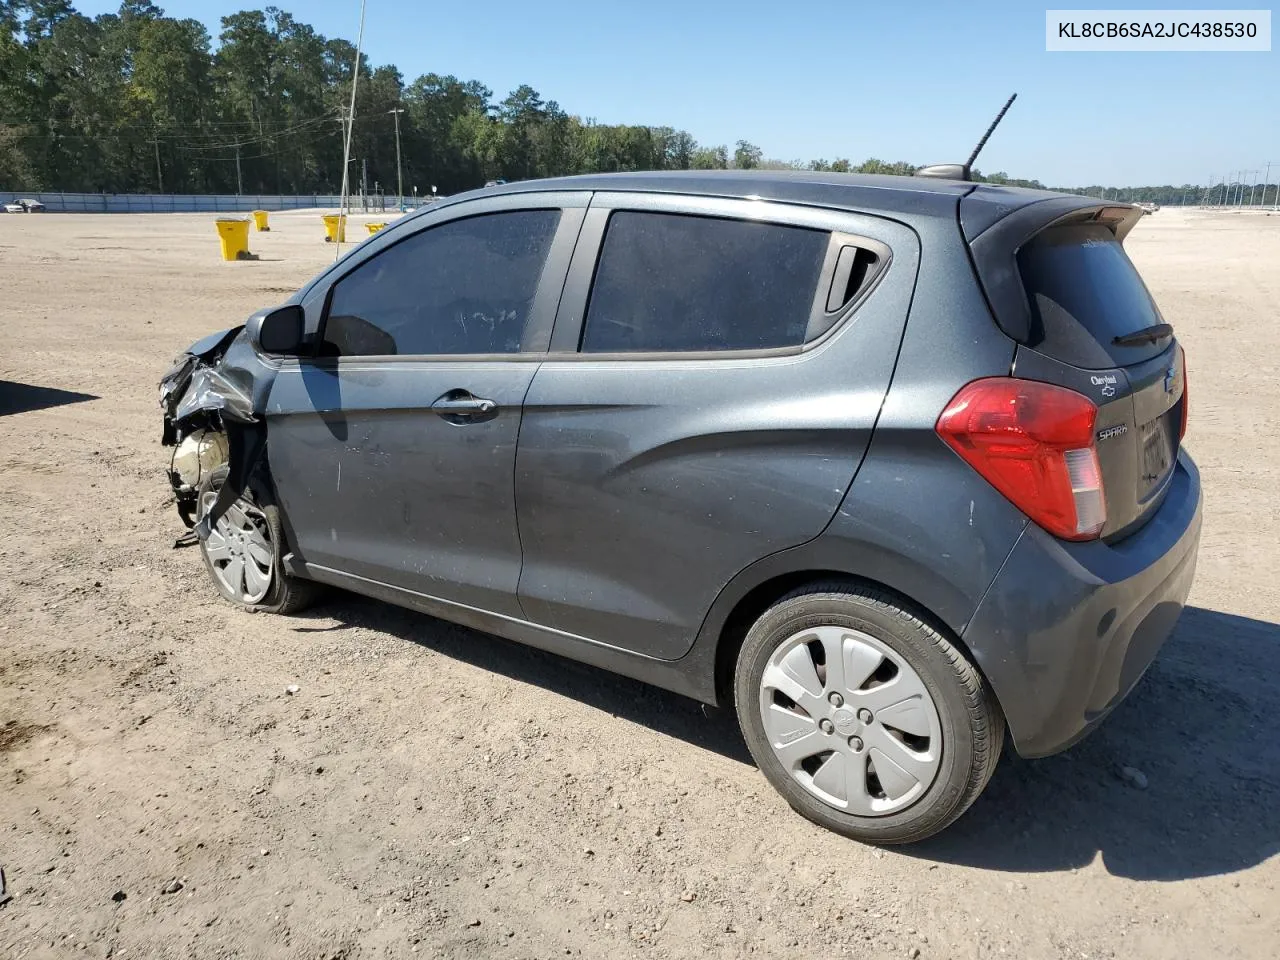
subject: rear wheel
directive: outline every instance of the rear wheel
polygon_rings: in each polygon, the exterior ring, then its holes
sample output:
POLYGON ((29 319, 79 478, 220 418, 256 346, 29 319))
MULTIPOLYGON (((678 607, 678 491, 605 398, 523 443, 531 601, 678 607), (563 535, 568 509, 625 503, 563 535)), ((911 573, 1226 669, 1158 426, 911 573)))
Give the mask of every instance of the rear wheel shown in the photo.
MULTIPOLYGON (((299 611, 313 602, 319 591, 315 583, 286 575, 281 564, 281 546, 284 541, 278 508, 271 504, 258 505, 250 491, 245 491, 215 523, 208 538, 200 544, 201 552, 215 585, 224 598, 243 608, 287 615, 299 611)), ((225 464, 210 472, 200 487, 197 502, 197 518, 202 518, 212 506, 229 472, 225 464)))
POLYGON ((792 593, 770 608, 749 631, 739 655, 735 683, 736 704, 746 743, 762 772, 798 812, 818 824, 859 840, 881 843, 911 842, 930 836, 957 819, 981 793, 996 766, 1004 735, 1003 717, 980 673, 941 632, 882 592, 852 590, 845 584, 818 584, 792 593))

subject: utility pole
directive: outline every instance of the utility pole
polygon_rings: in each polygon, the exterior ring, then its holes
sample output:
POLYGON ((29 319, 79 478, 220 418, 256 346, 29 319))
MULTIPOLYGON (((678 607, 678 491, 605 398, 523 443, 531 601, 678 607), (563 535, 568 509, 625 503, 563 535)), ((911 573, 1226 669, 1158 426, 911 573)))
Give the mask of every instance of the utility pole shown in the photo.
POLYGON ((243 189, 240 156, 240 148, 241 144, 238 142, 235 144, 236 154, 237 188, 237 195, 243 195, 243 189))
POLYGON ((368 212, 367 164, 367 158, 362 158, 361 198, 365 212, 368 212))
MULTIPOLYGON (((340 139, 345 151, 345 147, 349 139, 348 122, 348 118, 343 112, 339 116, 332 118, 335 122, 339 123, 341 127, 340 134, 340 139)), ((343 182, 345 183, 347 174, 347 170, 345 167, 342 176, 343 182)), ((347 160, 347 169, 349 166, 350 160, 347 160)))
POLYGON ((158 145, 158 136, 152 140, 155 148, 155 155, 158 186, 158 193, 163 193, 163 184, 159 150, 158 145))
POLYGON ((399 115, 406 111, 402 108, 397 108, 387 111, 393 115, 395 123, 395 132, 397 163, 397 172, 398 198, 397 207, 403 207, 403 186, 400 132, 399 115))

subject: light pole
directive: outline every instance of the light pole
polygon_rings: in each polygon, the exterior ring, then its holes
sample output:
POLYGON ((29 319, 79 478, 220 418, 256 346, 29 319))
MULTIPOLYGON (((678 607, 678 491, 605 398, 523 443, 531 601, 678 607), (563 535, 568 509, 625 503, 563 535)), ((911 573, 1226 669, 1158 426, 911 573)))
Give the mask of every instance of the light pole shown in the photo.
POLYGON ((395 123, 395 130, 397 161, 398 199, 398 207, 403 207, 404 203, 403 192, 400 134, 399 115, 406 111, 402 108, 397 108, 387 111, 393 115, 395 123))

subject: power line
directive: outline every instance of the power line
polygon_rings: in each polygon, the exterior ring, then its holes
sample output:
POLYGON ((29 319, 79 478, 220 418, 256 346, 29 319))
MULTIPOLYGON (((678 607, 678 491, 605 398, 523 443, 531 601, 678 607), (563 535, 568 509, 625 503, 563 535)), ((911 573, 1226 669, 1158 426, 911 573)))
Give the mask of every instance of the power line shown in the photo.
MULTIPOLYGON (((275 156, 287 150, 311 145, 334 135, 337 131, 325 131, 305 141, 292 140, 273 150, 249 156, 241 156, 241 160, 249 160, 275 156)), ((233 153, 223 156, 195 156, 190 158, 190 162, 214 162, 235 160, 237 155, 233 153)), ((228 146, 236 146, 232 144, 228 146)))
MULTIPOLYGON (((141 130, 149 134, 153 134, 179 127, 204 129, 209 128, 234 127, 246 128, 248 133, 263 127, 286 126, 301 122, 294 118, 277 120, 212 121, 200 120, 162 123, 158 122, 111 124, 115 130, 141 130)), ((82 122, 74 118, 60 117, 0 119, 0 126, 31 126, 48 127, 56 125, 80 126, 82 122)), ((175 137, 181 134, 168 134, 175 137)))
POLYGON ((280 138, 296 131, 304 129, 334 118, 330 117, 321 117, 299 123, 292 127, 252 137, 214 144, 198 144, 191 146, 176 145, 176 149, 191 151, 236 148, 280 138))
MULTIPOLYGON (((247 136, 213 142, 199 143, 195 138, 203 134, 212 137, 216 132, 201 130, 198 125, 188 128, 190 133, 174 132, 171 127, 167 133, 160 127, 145 128, 138 126, 112 126, 112 132, 94 134, 31 130, 32 124, 18 124, 0 121, 0 125, 16 129, 22 138, 33 140, 72 140, 115 141, 136 140, 140 142, 160 141, 180 150, 224 149, 274 139, 304 129, 332 118, 327 116, 300 121, 289 121, 290 125, 283 128, 246 131, 247 136), (135 130, 140 132, 132 136, 122 131, 135 130)), ((225 131, 217 135, 224 139, 230 131, 225 131)))
MULTIPOLYGON (((157 155, 157 176, 159 180, 159 148, 162 140, 168 148, 186 153, 192 161, 205 160, 214 161, 235 159, 235 154, 227 156, 210 156, 207 151, 234 150, 238 153, 245 146, 270 143, 274 145, 283 138, 294 139, 294 143, 281 146, 304 146, 317 141, 318 137, 299 144, 294 136, 298 133, 310 129, 333 117, 321 117, 299 123, 279 131, 236 140, 212 143, 178 143, 156 136, 136 139, 139 144, 152 143, 157 155)), ((23 139, 42 141, 61 140, 99 142, 108 140, 118 142, 134 139, 121 134, 24 134, 23 139)), ((281 147, 274 147, 269 151, 240 159, 254 159, 280 154, 281 147)))

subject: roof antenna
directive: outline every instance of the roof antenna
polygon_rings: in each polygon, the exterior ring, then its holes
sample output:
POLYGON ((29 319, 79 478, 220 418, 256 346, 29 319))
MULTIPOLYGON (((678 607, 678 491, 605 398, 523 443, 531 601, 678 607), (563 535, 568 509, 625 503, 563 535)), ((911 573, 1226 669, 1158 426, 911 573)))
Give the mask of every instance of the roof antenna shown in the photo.
POLYGON ((964 164, 937 164, 924 167, 916 172, 915 176, 962 180, 967 181, 971 179, 972 165, 998 125, 1004 117, 1017 97, 1016 92, 1010 96, 987 129, 964 164))

